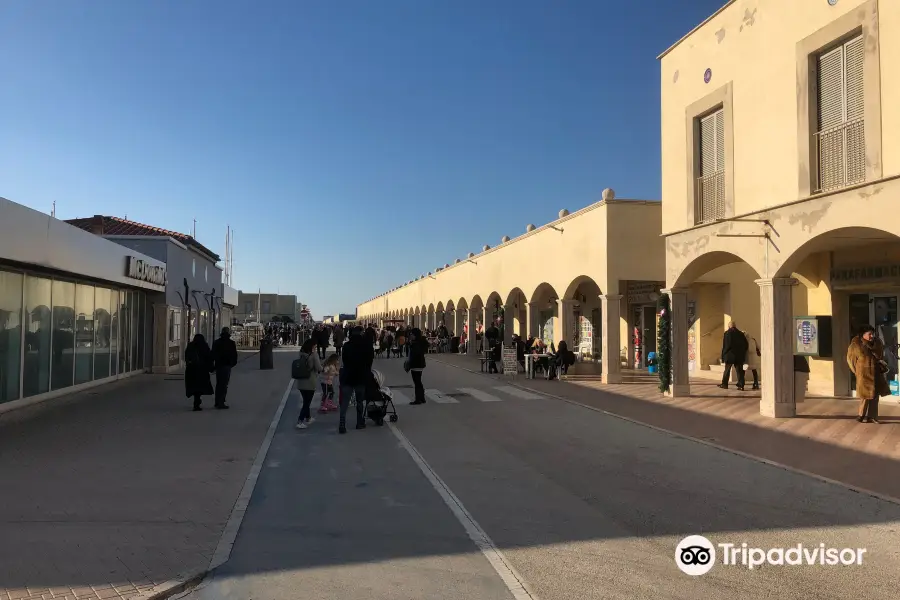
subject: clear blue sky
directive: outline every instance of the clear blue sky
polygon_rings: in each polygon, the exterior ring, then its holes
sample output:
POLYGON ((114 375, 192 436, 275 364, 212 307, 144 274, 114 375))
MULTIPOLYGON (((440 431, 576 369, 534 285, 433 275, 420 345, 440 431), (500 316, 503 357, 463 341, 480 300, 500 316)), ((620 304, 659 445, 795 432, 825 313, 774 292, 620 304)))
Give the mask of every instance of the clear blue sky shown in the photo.
POLYGON ((223 254, 226 224, 235 228, 235 287, 296 293, 317 315, 354 310, 358 302, 508 235, 519 235, 527 223, 546 224, 562 207, 573 211, 599 199, 602 188, 613 187, 620 198, 659 199, 659 54, 723 4, 722 0, 136 0, 3 0, 0 10, 0 195, 48 213, 55 199, 59 218, 110 214, 188 233, 196 217, 199 241, 223 254))

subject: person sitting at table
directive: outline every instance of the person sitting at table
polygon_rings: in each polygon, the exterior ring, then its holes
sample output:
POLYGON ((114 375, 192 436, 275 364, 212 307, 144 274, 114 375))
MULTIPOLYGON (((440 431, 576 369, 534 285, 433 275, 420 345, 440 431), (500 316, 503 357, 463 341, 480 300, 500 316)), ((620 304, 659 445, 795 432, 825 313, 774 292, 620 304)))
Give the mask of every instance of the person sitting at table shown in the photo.
POLYGON ((534 371, 540 369, 546 373, 550 367, 550 360, 546 355, 548 352, 547 348, 544 342, 541 338, 536 338, 531 348, 531 354, 535 355, 532 361, 534 371))
POLYGON ((549 376, 549 380, 567 373, 568 368, 576 362, 576 358, 574 353, 568 349, 566 341, 560 341, 558 350, 551 358, 551 371, 549 376))

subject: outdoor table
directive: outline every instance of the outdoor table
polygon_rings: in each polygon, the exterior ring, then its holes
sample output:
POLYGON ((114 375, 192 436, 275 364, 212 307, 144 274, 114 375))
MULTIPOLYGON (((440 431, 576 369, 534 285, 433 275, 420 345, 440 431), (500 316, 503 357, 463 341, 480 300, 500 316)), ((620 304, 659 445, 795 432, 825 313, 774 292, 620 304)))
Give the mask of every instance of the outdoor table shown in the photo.
POLYGON ((525 367, 526 373, 528 378, 534 379, 534 359, 539 358, 546 358, 551 355, 547 353, 539 354, 525 353, 525 367))

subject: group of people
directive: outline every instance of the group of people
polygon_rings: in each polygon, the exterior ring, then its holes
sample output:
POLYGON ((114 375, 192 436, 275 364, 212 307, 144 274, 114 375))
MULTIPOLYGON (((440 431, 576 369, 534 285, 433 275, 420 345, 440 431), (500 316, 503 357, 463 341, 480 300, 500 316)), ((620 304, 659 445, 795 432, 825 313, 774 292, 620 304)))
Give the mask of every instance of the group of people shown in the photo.
POLYGON ((376 353, 376 344, 388 335, 397 336, 398 342, 402 340, 408 356, 403 368, 411 374, 415 391, 415 399, 409 403, 416 406, 427 402, 421 376, 426 366, 427 340, 420 330, 400 328, 389 333, 378 332, 372 324, 365 328, 358 326, 347 328, 346 332, 341 327, 316 329, 311 337, 302 344, 293 374, 302 398, 301 406, 296 425, 296 429, 307 429, 315 420, 311 413, 315 391, 321 390, 320 414, 337 411, 339 415, 338 433, 347 434, 346 417, 349 406, 353 403, 356 409, 356 429, 366 429, 366 404, 367 388, 373 375, 372 368, 376 353), (336 351, 329 356, 327 350, 332 340, 336 351), (337 404, 334 398, 337 391, 337 404))
POLYGON ((193 411, 202 411, 202 395, 214 395, 215 399, 214 408, 219 409, 229 409, 226 401, 232 368, 237 365, 238 357, 236 344, 231 338, 231 333, 229 327, 224 327, 218 339, 210 347, 203 335, 198 332, 184 350, 185 367, 185 383, 186 397, 193 397, 193 411), (211 372, 216 374, 216 384, 214 389, 211 380, 211 372))

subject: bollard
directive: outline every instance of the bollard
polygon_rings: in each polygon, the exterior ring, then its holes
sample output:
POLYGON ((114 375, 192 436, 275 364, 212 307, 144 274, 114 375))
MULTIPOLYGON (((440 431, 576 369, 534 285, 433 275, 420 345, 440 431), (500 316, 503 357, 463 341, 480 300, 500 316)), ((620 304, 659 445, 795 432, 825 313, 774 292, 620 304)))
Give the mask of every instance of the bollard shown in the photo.
POLYGON ((267 337, 260 341, 260 370, 269 370, 274 369, 274 344, 270 338, 267 337))

